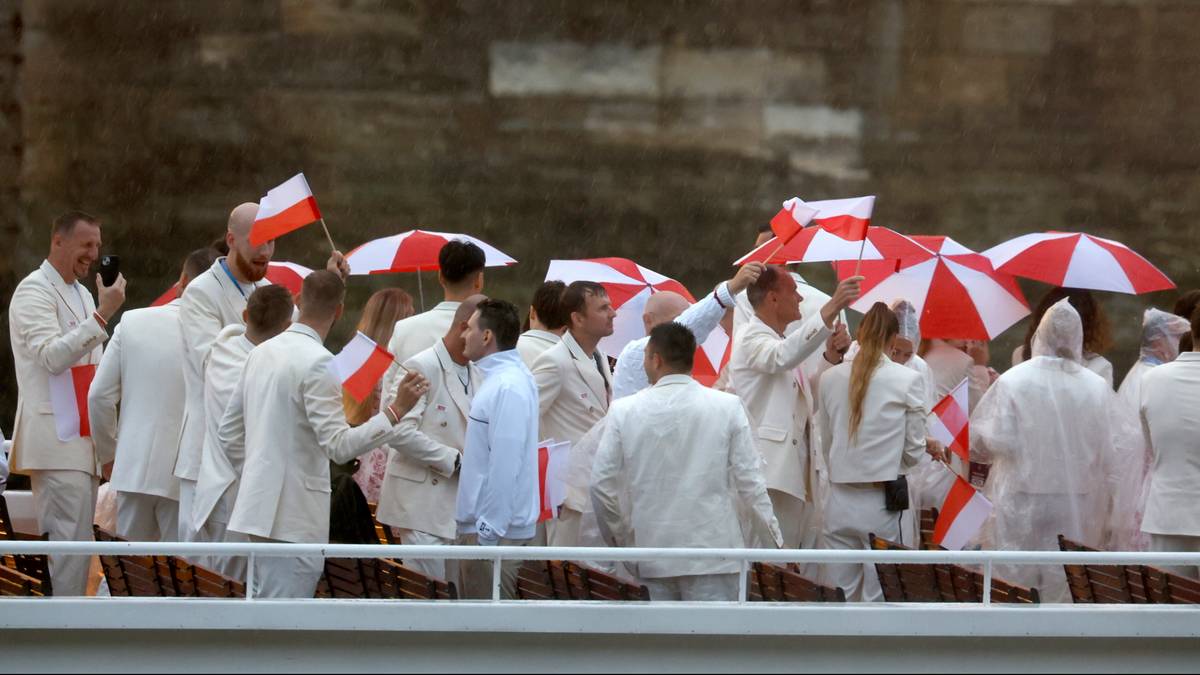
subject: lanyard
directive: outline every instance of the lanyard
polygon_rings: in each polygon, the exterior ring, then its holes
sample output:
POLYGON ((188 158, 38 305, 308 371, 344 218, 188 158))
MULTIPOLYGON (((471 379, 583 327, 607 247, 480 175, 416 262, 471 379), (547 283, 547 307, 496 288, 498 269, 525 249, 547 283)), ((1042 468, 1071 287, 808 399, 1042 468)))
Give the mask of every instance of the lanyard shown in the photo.
POLYGON ((240 284, 232 274, 227 264, 227 259, 221 259, 220 262, 221 267, 244 299, 247 297, 245 292, 242 288, 240 284))

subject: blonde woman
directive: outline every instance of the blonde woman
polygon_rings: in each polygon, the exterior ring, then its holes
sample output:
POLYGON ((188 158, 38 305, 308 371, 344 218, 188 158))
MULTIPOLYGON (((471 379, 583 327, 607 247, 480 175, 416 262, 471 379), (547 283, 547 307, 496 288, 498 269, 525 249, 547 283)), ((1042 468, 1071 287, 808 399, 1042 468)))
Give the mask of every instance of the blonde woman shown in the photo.
MULTIPOLYGON (((380 345, 386 347, 391 339, 396 322, 414 314, 413 299, 407 292, 398 288, 387 288, 370 296, 356 329, 380 345)), ((359 459, 360 465, 353 477, 369 503, 377 503, 386 470, 388 456, 386 448, 375 448, 359 459)), ((360 404, 344 393, 343 403, 349 425, 355 426, 364 422, 380 410, 380 387, 378 383, 375 392, 360 404)))
MULTIPOLYGON (((895 541, 901 540, 901 520, 908 494, 900 499, 901 474, 917 465, 926 449, 925 384, 920 374, 888 358, 900 330, 896 314, 882 303, 876 303, 867 313, 856 334, 860 349, 852 363, 839 364, 822 375, 819 388, 819 420, 823 430, 822 449, 829 471, 830 488, 825 507, 822 548, 849 550, 870 548, 869 534, 895 541)), ((826 565, 821 576, 824 584, 842 587, 849 601, 879 601, 883 596, 872 566, 860 564, 826 565)))

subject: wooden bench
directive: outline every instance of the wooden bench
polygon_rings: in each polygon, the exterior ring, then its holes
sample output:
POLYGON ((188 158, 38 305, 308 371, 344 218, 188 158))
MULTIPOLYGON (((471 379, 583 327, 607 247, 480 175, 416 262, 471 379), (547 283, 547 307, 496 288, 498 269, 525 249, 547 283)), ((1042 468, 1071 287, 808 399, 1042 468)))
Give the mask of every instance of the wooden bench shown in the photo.
POLYGON ((17 570, 6 566, 0 566, 0 596, 39 597, 47 596, 40 579, 24 574, 17 570))
MULTIPOLYGON (((1147 565, 1064 565, 1073 601, 1080 604, 1200 604, 1200 582, 1147 565)), ((1059 534, 1059 543, 1061 551, 1089 551, 1094 552, 1099 550, 1071 540, 1059 534)))
POLYGON ((774 602, 803 602, 842 603, 846 602, 844 589, 837 587, 827 587, 803 577, 793 565, 783 566, 767 563, 757 562, 752 565, 748 578, 747 600, 751 601, 774 602))
MULTIPOLYGON (((111 595, 115 597, 194 597, 217 598, 244 598, 246 593, 244 584, 175 556, 151 555, 100 555, 100 561, 111 595)), ((119 537, 95 526, 95 537, 97 541, 125 541, 119 537)))
MULTIPOLYGON (((7 555, 0 557, 0 566, 18 572, 22 575, 35 579, 39 582, 41 593, 46 596, 52 595, 52 587, 49 570, 48 555, 7 555)), ((48 535, 35 536, 17 532, 14 527, 4 498, 0 494, 0 540, 19 541, 48 541, 48 535)))
MULTIPOLYGON (((950 564, 904 564, 876 563, 876 569, 885 599, 889 602, 927 602, 982 603, 984 578, 982 573, 963 566, 950 564)), ((991 585, 991 601, 997 603, 1040 604, 1040 596, 1036 588, 1025 588, 993 577, 991 585)), ((872 550, 913 550, 907 547, 870 535, 872 550)))
POLYGON ((318 584, 315 597, 328 598, 404 599, 413 600, 453 600, 459 598, 455 583, 429 577, 394 560, 383 558, 326 558, 324 572, 318 584))
POLYGON ((647 587, 581 564, 569 561, 527 561, 518 572, 517 595, 519 599, 534 600, 596 600, 619 601, 650 601, 649 592, 647 587))

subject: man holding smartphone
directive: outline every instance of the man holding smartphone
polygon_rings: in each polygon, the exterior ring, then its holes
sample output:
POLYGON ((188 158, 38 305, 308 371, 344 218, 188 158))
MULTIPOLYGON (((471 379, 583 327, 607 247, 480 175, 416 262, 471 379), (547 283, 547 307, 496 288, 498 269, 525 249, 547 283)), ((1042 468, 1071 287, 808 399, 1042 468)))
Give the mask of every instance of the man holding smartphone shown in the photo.
MULTIPOLYGON (((12 472, 30 475, 38 522, 52 541, 91 541, 96 495, 102 465, 114 458, 98 456, 82 418, 70 430, 52 400, 51 386, 65 375, 78 381, 99 362, 109 322, 124 303, 126 282, 119 274, 111 285, 104 285, 97 274, 98 306, 82 283, 99 257, 102 230, 98 219, 80 211, 71 211, 53 220, 51 247, 47 259, 18 285, 9 307, 10 335, 19 392, 17 415, 10 460, 12 472)), ((77 596, 85 594, 90 556, 50 556, 50 573, 55 596, 77 596)))

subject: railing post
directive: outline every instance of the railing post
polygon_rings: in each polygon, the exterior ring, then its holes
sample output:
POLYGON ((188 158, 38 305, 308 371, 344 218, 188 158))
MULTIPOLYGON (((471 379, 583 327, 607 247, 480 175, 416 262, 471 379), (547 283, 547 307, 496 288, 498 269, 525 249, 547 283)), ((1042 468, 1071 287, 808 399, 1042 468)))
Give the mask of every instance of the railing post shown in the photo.
POLYGON ((492 579, 492 598, 493 602, 499 602, 500 598, 501 576, 501 570, 502 556, 498 553, 494 559, 492 579))
POLYGON ((982 604, 989 607, 991 603, 992 579, 992 562, 990 559, 985 562, 984 575, 984 586, 982 592, 982 604))
POLYGON ((255 555, 252 551, 248 556, 247 565, 246 592, 246 601, 253 601, 254 593, 255 569, 255 555))
POLYGON ((738 600, 738 604, 744 604, 748 598, 748 574, 749 562, 747 558, 743 558, 740 562, 739 583, 738 600))

